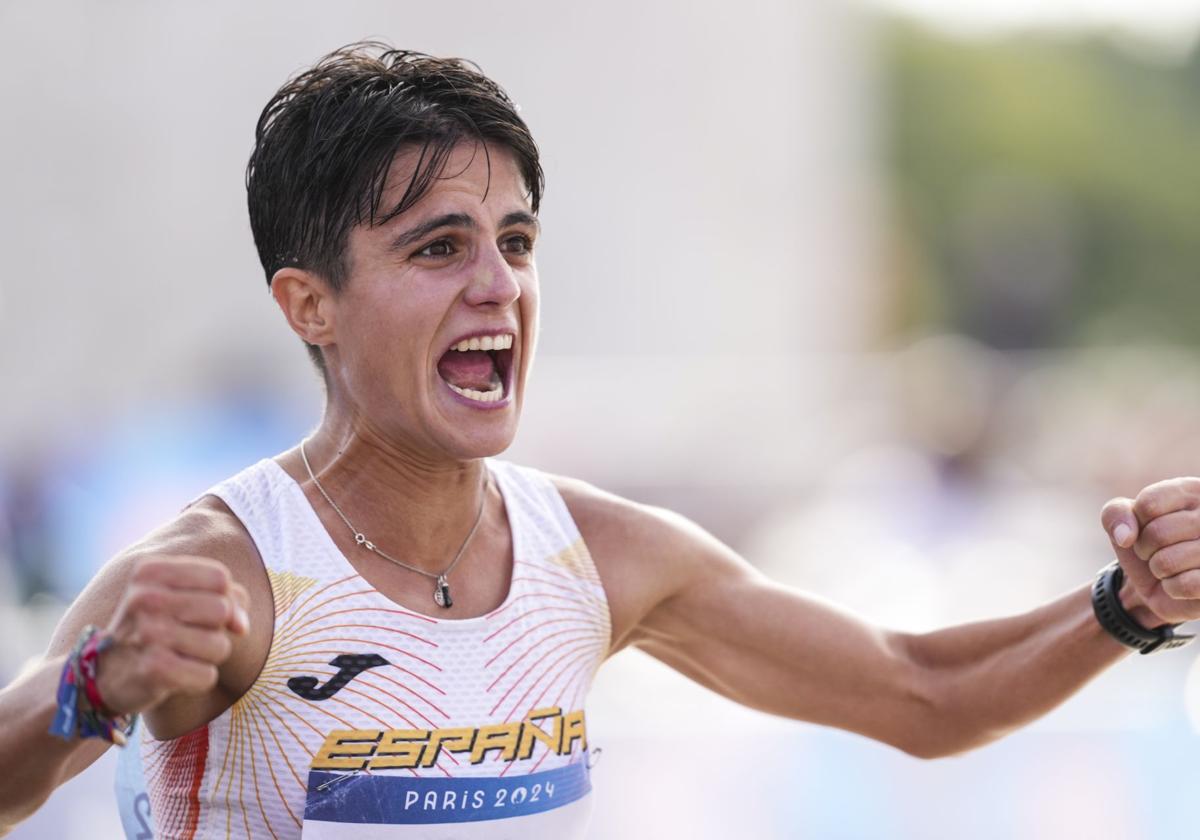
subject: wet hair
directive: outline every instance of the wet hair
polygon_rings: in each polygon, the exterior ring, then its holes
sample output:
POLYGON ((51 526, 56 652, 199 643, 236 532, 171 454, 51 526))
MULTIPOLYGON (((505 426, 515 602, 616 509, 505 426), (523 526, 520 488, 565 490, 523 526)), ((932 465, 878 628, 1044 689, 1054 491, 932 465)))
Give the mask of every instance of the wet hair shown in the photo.
MULTIPOLYGON (((278 269, 292 265, 321 275, 336 293, 343 287, 348 273, 345 252, 349 231, 357 225, 380 226, 415 205, 439 178, 454 147, 462 142, 479 142, 486 156, 488 144, 508 150, 518 164, 533 212, 537 214, 545 182, 537 147, 513 100, 472 62, 397 49, 368 40, 337 49, 285 83, 266 104, 257 123, 254 148, 247 167, 246 181, 251 229, 268 284, 278 269), (417 166, 400 200, 393 206, 382 205, 390 167, 398 152, 408 149, 417 152, 417 166)), ((319 347, 307 346, 318 368, 325 370, 319 347)))

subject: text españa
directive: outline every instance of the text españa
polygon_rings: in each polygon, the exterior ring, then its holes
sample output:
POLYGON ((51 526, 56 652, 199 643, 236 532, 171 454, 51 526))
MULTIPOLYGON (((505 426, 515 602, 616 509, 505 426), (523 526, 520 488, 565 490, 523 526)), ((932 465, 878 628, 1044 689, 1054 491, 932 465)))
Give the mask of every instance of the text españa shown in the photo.
POLYGON ((475 728, 463 727, 429 730, 403 729, 379 730, 335 730, 330 732, 312 762, 312 770, 365 770, 425 768, 434 767, 441 749, 453 753, 469 753, 472 765, 481 763, 495 751, 503 762, 530 758, 537 743, 542 743, 559 756, 570 754, 577 742, 582 750, 587 748, 584 712, 580 710, 564 714, 558 706, 531 711, 523 721, 494 724, 475 728))

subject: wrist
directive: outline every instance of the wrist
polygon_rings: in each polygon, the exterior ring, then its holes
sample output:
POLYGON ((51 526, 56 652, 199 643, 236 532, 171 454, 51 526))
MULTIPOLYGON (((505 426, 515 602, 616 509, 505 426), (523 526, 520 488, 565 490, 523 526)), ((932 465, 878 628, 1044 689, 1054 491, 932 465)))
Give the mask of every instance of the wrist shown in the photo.
POLYGON ((1127 614, 1142 627, 1149 630, 1155 629, 1169 623, 1157 615, 1145 602, 1127 578, 1123 582, 1119 594, 1120 601, 1127 614))
POLYGON ((126 706, 121 677, 119 670, 110 666, 114 664, 111 660, 114 652, 111 648, 101 653, 98 662, 98 666, 95 676, 95 686, 99 696, 101 714, 108 717, 117 717, 133 713, 126 706))
POLYGON ((48 732, 65 740, 98 737, 123 747, 133 726, 133 716, 114 716, 107 709, 97 683, 99 657, 111 644, 112 638, 97 627, 90 625, 83 628, 73 649, 64 661, 56 695, 57 710, 48 732))
POLYGON ((1092 586, 1092 603, 1094 615, 1102 628, 1118 642, 1143 654, 1179 647, 1192 641, 1194 636, 1190 634, 1180 634, 1176 632, 1178 625, 1166 623, 1151 627, 1141 623, 1128 612, 1125 603, 1127 599, 1130 606, 1150 613, 1149 622, 1156 622, 1157 618, 1134 592, 1126 592, 1125 581, 1122 569, 1115 561, 1099 572, 1092 586))

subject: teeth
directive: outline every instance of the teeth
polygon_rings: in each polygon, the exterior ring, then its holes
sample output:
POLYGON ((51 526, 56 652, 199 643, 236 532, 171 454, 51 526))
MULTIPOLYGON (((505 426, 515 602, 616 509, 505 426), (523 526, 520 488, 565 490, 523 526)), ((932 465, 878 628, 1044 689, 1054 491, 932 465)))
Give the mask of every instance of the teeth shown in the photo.
POLYGON ((503 388, 502 384, 496 385, 492 390, 485 392, 478 391, 473 389, 463 389, 451 383, 447 382, 448 386, 457 393, 467 398, 480 402, 488 403, 497 401, 503 397, 503 388))
MULTIPOLYGON (((510 349, 513 345, 515 335, 506 333, 489 336, 480 336, 462 340, 449 349, 462 352, 472 350, 481 350, 486 351, 510 349)), ((504 398, 505 392, 504 386, 497 372, 493 370, 491 388, 486 391, 481 391, 461 388, 447 381, 447 385, 457 393, 467 398, 478 402, 489 403, 495 402, 504 398)))
POLYGON ((451 349, 462 352, 470 350, 482 350, 486 351, 508 349, 512 348, 514 336, 510 334, 494 335, 461 340, 458 344, 453 345, 451 349))

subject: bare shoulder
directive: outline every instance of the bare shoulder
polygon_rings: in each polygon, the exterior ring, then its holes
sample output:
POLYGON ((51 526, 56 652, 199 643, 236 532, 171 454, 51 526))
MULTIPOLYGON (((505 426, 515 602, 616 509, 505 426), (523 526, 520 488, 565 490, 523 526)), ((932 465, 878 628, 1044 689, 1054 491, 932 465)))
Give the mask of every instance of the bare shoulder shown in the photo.
POLYGON ((225 503, 215 496, 208 495, 202 497, 171 520, 122 552, 118 560, 137 559, 141 557, 183 555, 208 557, 217 560, 227 566, 235 579, 245 585, 257 576, 252 573, 262 568, 254 541, 241 522, 225 503))
POLYGON ((613 653, 627 645, 638 643, 652 614, 699 576, 719 574, 748 575, 754 571, 730 549, 695 522, 669 509, 640 503, 603 490, 579 479, 553 475, 549 476, 576 523, 596 565, 606 590, 613 622, 613 653))
POLYGON ((254 541, 240 520, 224 502, 212 495, 205 495, 185 509, 175 518, 121 554, 123 558, 130 555, 134 559, 155 556, 196 556, 210 558, 227 566, 234 580, 246 588, 250 598, 250 610, 252 617, 266 609, 268 619, 273 617, 270 583, 254 541))
POLYGON ((139 562, 155 556, 203 556, 219 560, 229 568, 235 579, 245 585, 257 561, 257 552, 252 541, 238 519, 218 498, 206 496, 119 553, 102 567, 68 610, 50 645, 50 655, 68 651, 80 629, 87 624, 104 625, 110 620, 139 562))
POLYGON ((606 491, 580 479, 557 475, 549 475, 551 480, 566 504, 573 518, 593 550, 608 540, 621 538, 641 544, 645 541, 661 538, 668 519, 678 516, 669 511, 634 501, 606 491))

